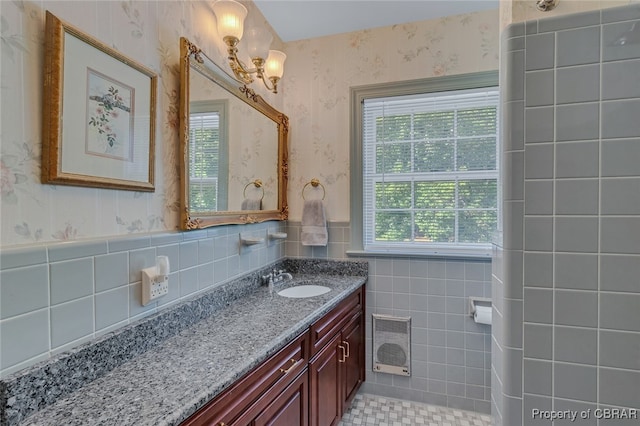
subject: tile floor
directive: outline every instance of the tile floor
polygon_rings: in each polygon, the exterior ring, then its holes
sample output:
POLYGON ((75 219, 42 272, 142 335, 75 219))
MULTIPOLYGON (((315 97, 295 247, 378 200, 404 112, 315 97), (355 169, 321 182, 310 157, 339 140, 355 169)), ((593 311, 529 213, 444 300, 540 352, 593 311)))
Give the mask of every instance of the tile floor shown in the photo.
POLYGON ((432 405, 421 404, 416 402, 404 401, 367 394, 357 394, 351 406, 345 413, 339 426, 352 426, 356 425, 369 426, 403 426, 407 425, 444 426, 491 426, 491 419, 490 415, 432 405))

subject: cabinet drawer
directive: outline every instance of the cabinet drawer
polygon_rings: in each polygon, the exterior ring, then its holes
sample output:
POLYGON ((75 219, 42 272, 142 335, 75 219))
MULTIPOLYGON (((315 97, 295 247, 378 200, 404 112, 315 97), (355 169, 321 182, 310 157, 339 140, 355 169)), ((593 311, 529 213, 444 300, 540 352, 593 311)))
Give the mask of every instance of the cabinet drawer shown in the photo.
POLYGON ((361 287, 345 299, 337 306, 322 318, 315 322, 310 328, 310 335, 311 351, 310 356, 313 357, 325 344, 329 342, 334 335, 340 331, 353 316, 356 313, 363 309, 363 288, 361 287))
POLYGON ((308 373, 306 367, 297 378, 290 376, 289 382, 283 381, 278 382, 265 393, 234 422, 231 426, 249 426, 268 425, 273 426, 277 425, 286 426, 306 426, 308 423, 308 373))
POLYGON ((285 386, 307 367, 309 357, 309 333, 305 332, 262 364, 234 384, 227 390, 208 403, 192 416, 182 423, 183 426, 231 424, 270 388, 280 382, 285 386))

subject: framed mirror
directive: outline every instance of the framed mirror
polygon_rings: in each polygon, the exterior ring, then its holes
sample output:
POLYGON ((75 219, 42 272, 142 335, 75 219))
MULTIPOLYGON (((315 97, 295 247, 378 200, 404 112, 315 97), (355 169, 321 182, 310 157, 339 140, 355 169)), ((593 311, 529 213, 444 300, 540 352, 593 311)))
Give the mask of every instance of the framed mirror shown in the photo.
POLYGON ((255 223, 270 220, 287 220, 288 208, 286 200, 288 160, 288 117, 271 106, 258 94, 229 75, 186 38, 181 37, 180 89, 180 142, 181 146, 180 167, 181 186, 180 191, 181 226, 183 230, 199 229, 217 225, 255 223))

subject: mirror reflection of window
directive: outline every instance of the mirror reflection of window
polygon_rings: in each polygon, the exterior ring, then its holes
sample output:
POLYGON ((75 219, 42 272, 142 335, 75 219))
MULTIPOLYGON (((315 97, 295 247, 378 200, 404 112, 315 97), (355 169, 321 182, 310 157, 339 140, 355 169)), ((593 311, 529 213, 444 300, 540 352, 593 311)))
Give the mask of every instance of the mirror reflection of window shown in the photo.
POLYGON ((228 164, 226 160, 227 142, 227 133, 226 116, 227 106, 225 101, 202 101, 191 103, 190 108, 189 141, 189 200, 190 210, 194 212, 207 212, 223 210, 227 210, 228 164))

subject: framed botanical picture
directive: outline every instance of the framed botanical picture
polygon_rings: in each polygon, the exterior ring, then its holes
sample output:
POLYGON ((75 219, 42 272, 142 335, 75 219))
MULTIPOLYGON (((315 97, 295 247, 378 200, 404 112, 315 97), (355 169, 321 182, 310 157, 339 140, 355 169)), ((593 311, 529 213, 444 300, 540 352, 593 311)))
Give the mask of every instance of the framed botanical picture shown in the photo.
POLYGON ((46 16, 43 117, 42 182, 47 183, 122 189, 141 191, 154 191, 154 152, 157 76, 154 72, 87 35, 47 11, 46 16))

